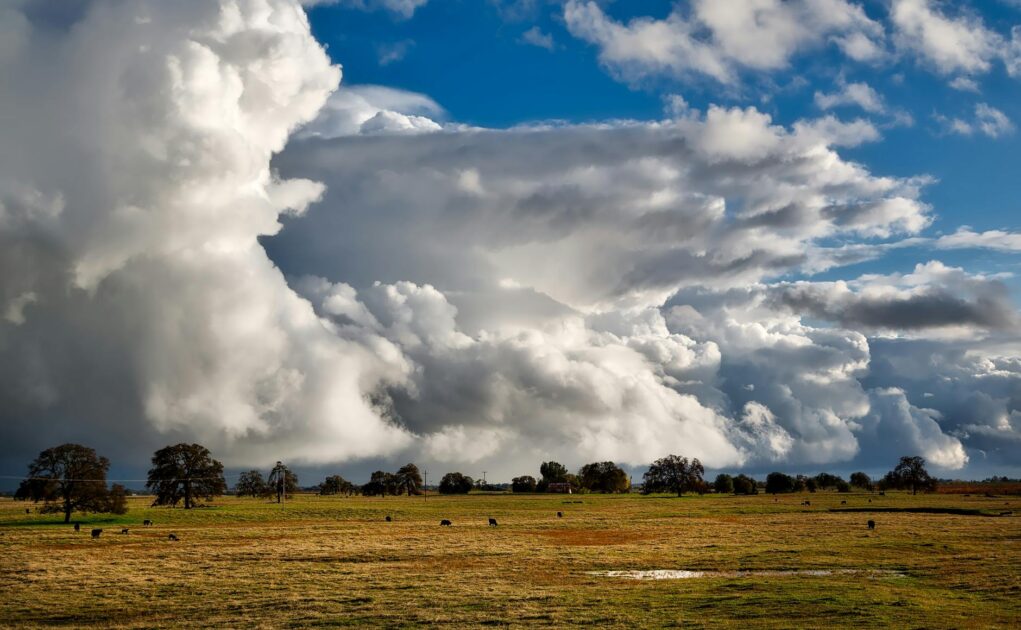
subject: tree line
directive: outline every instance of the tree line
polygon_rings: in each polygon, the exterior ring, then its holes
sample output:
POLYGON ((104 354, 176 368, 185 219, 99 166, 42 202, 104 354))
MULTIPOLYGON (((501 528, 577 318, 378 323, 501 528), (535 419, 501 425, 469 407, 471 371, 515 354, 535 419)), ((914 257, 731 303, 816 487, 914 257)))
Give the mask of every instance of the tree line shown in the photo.
MULTIPOLYGON (((704 478, 704 468, 699 459, 670 455, 653 462, 643 476, 641 493, 698 493, 757 494, 760 488, 768 494, 823 490, 850 491, 852 487, 868 490, 897 489, 928 492, 936 489, 937 481, 925 470, 925 460, 917 456, 901 457, 896 467, 875 483, 865 472, 853 472, 849 481, 825 472, 811 477, 774 472, 768 474, 763 484, 744 474, 733 476, 721 472, 710 485, 704 478)), ((123 514, 127 511, 126 488, 119 484, 106 485, 110 462, 90 448, 77 444, 65 444, 42 451, 28 466, 28 473, 15 492, 15 499, 43 502, 42 513, 63 513, 65 522, 69 522, 73 511, 123 514)), ((187 510, 228 492, 222 466, 203 445, 180 443, 155 451, 145 487, 154 495, 153 506, 182 506, 187 510)), ((625 470, 611 461, 584 464, 575 475, 559 462, 549 461, 540 464, 539 479, 528 475, 513 478, 509 488, 514 493, 560 491, 614 493, 631 492, 631 481, 625 470)), ((315 488, 320 495, 359 494, 367 496, 418 495, 424 492, 424 480, 416 464, 409 463, 394 472, 374 471, 367 483, 358 486, 337 475, 328 476, 315 488)), ((284 501, 298 491, 298 477, 279 460, 264 479, 259 469, 241 473, 233 491, 236 495, 284 501)), ((492 489, 457 471, 444 474, 437 488, 441 494, 466 494, 474 489, 492 489)))
POLYGON ((780 472, 773 472, 768 474, 764 483, 760 484, 742 474, 735 477, 725 474, 718 475, 713 484, 714 491, 720 493, 749 494, 757 494, 760 487, 768 494, 806 492, 815 492, 819 490, 834 490, 838 492, 849 492, 854 488, 867 491, 884 491, 889 489, 910 490, 914 494, 934 491, 938 484, 936 479, 929 474, 925 468, 925 460, 917 456, 901 457, 896 467, 877 481, 873 481, 865 472, 853 472, 847 481, 838 476, 823 472, 813 476, 797 475, 793 476, 780 472))
MULTIPOLYGON (((16 499, 43 502, 42 513, 64 513, 64 523, 69 522, 72 512, 124 514, 127 510, 127 489, 118 483, 107 487, 107 475, 110 464, 107 458, 99 456, 94 449, 70 443, 44 450, 29 464, 27 477, 22 480, 15 494, 16 499)), ((151 459, 152 467, 148 472, 146 487, 153 495, 153 506, 182 506, 190 509, 227 492, 222 463, 213 458, 209 450, 200 444, 179 443, 157 450, 151 459)), ((277 462, 265 482, 258 470, 243 473, 235 489, 239 494, 264 497, 276 495, 277 501, 297 490, 297 478, 282 462, 277 462)))

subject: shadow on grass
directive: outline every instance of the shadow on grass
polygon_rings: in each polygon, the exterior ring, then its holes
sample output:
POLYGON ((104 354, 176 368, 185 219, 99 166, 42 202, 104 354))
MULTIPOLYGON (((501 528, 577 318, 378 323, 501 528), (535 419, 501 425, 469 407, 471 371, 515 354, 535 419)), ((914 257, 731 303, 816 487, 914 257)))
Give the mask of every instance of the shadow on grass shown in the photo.
POLYGON ((29 527, 62 527, 71 528, 77 521, 83 528, 94 525, 130 525, 136 523, 114 516, 104 517, 88 516, 80 518, 72 518, 71 522, 65 523, 62 518, 59 520, 53 520, 36 518, 5 522, 0 522, 0 529, 8 528, 29 527))
POLYGON ((908 513, 941 514, 994 517, 1007 516, 1000 513, 988 510, 967 508, 937 507, 906 507, 902 508, 892 507, 851 507, 849 508, 830 508, 829 512, 859 512, 908 513))

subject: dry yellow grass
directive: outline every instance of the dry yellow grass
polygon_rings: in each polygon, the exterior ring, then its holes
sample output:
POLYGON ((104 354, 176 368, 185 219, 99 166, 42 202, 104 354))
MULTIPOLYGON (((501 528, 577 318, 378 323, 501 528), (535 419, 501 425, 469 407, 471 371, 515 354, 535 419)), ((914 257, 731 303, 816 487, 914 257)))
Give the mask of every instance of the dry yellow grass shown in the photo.
POLYGON ((414 498, 323 498, 306 495, 280 506, 255 500, 223 498, 212 507, 188 511, 150 508, 144 498, 133 499, 128 515, 85 517, 79 535, 55 517, 24 513, 25 504, 0 500, 0 623, 6 626, 155 627, 253 627, 473 625, 567 625, 763 627, 802 626, 1017 627, 1021 621, 1021 518, 942 514, 830 512, 846 499, 851 508, 955 507, 998 511, 1021 510, 1021 500, 1003 497, 811 494, 811 508, 799 505, 806 496, 766 497, 513 496, 508 495, 414 498), (603 577, 589 572, 632 569, 747 570, 890 570, 904 575, 837 574, 721 577, 685 580, 641 581, 603 577), (93 541, 86 530, 103 526, 103 537, 93 541), (879 522, 874 533, 864 527, 869 517, 879 522), (140 526, 145 517, 156 520, 151 529, 140 526), (439 527, 440 518, 451 518, 453 527, 439 527), (488 516, 499 519, 499 527, 487 527, 488 516), (181 538, 177 543, 166 540, 171 531, 181 538))

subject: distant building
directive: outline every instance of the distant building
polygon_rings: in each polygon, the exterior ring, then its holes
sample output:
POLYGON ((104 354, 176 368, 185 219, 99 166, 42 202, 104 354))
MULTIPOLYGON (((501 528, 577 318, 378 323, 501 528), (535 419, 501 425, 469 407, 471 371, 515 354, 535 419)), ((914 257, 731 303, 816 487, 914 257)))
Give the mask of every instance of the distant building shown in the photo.
POLYGON ((554 493, 561 493, 572 494, 572 488, 570 483, 566 482, 552 482, 548 484, 547 492, 554 493))

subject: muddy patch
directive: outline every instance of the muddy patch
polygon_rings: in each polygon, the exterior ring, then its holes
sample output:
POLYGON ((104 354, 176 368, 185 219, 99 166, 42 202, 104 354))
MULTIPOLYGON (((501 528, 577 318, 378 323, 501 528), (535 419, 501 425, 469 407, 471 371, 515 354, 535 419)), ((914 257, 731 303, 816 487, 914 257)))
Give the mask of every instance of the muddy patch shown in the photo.
POLYGON ((726 578, 767 577, 815 577, 838 576, 859 576, 865 578, 898 577, 907 577, 904 573, 892 570, 823 569, 789 570, 744 570, 728 571, 655 569, 657 570, 648 570, 591 571, 586 574, 595 576, 634 580, 670 580, 726 578))

